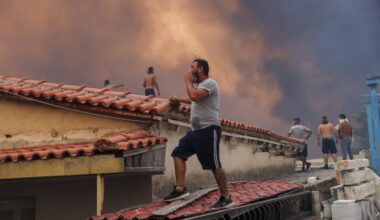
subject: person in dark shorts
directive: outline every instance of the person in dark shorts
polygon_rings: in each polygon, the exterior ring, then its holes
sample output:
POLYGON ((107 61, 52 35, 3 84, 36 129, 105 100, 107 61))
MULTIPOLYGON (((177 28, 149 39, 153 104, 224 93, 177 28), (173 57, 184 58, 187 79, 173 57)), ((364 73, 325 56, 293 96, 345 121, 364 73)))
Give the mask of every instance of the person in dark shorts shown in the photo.
POLYGON ((195 154, 204 170, 211 170, 213 173, 219 188, 221 196, 218 202, 210 207, 215 208, 228 207, 234 205, 228 191, 226 174, 221 164, 219 156, 219 145, 221 133, 221 127, 219 119, 219 106, 220 102, 219 89, 216 81, 208 77, 209 70, 208 61, 201 59, 197 59, 192 62, 190 70, 185 75, 185 81, 188 97, 184 98, 178 98, 172 95, 169 99, 173 105, 179 105, 180 102, 191 104, 190 122, 192 129, 184 137, 180 139, 178 146, 173 150, 172 155, 174 161, 176 178, 176 184, 172 192, 163 199, 166 201, 171 201, 186 197, 189 193, 184 185, 185 181, 186 162, 188 158, 195 154))
POLYGON ((297 153, 297 157, 303 162, 302 169, 302 171, 309 170, 311 163, 307 162, 306 157, 307 159, 308 153, 307 146, 307 142, 306 142, 310 137, 312 133, 312 131, 308 128, 300 124, 300 120, 298 117, 293 120, 293 125, 290 129, 288 133, 288 137, 292 136, 295 138, 301 139, 305 141, 304 147, 301 151, 297 153), (306 169, 305 167, 306 165, 306 169))
POLYGON ((331 154, 334 162, 336 163, 337 162, 336 153, 337 151, 335 143, 336 144, 340 143, 339 142, 337 133, 334 127, 331 123, 328 123, 328 121, 327 116, 323 116, 322 119, 322 124, 319 125, 318 130, 318 135, 317 139, 318 143, 318 146, 320 146, 320 137, 322 134, 322 153, 324 154, 324 158, 325 164, 324 169, 328 169, 328 154, 331 154), (334 140, 333 135, 334 133, 335 138, 335 142, 334 140))
POLYGON ((154 69, 153 67, 149 67, 147 73, 148 73, 144 78, 143 86, 145 89, 145 95, 147 96, 151 95, 151 96, 155 97, 155 87, 157 90, 159 96, 160 94, 160 92, 156 78, 156 77, 154 74, 154 69))

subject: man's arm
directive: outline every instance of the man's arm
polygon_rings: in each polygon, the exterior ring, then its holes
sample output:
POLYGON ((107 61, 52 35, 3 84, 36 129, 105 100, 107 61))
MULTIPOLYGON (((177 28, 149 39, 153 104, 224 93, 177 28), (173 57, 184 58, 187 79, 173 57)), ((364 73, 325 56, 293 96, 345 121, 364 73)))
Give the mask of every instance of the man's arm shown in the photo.
POLYGON ((320 126, 318 126, 318 130, 317 139, 318 146, 320 146, 320 136, 321 130, 320 126))
POLYGON ((189 97, 191 100, 196 102, 208 95, 208 91, 204 89, 202 89, 194 88, 192 82, 186 81, 186 85, 187 93, 189 97))
POLYGON ((292 128, 294 127, 291 127, 289 131, 288 132, 287 138, 288 136, 289 138, 292 134, 292 128))
POLYGON ((144 78, 143 87, 146 88, 146 78, 144 78))
POLYGON ((187 93, 189 97, 191 100, 196 102, 203 98, 209 94, 207 90, 203 89, 198 89, 194 87, 192 81, 193 83, 194 78, 193 73, 190 71, 186 73, 184 78, 185 80, 186 87, 187 93))
POLYGON ((307 131, 307 135, 305 139, 306 140, 308 140, 310 137, 312 133, 312 131, 310 130, 307 131))
POLYGON ((156 80, 156 77, 154 77, 154 82, 155 86, 157 89, 158 95, 160 95, 160 92, 158 84, 156 80))
POLYGON ((181 103, 191 104, 192 100, 188 97, 183 98, 179 98, 175 96, 171 96, 170 95, 169 100, 173 105, 179 105, 181 103))

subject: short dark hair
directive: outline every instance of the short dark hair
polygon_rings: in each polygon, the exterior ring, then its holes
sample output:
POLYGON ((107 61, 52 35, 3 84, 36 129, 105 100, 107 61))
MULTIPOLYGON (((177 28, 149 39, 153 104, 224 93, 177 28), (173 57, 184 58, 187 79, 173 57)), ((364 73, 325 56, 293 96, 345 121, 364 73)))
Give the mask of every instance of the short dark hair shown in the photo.
POLYGON ((147 72, 149 73, 153 73, 154 72, 154 68, 151 66, 149 67, 147 72))
POLYGON ((200 68, 198 67, 203 67, 204 72, 207 77, 209 73, 209 66, 207 61, 203 59, 198 58, 198 59, 193 60, 193 62, 197 62, 197 67, 200 68))
POLYGON ((292 120, 294 121, 299 121, 300 123, 300 119, 301 118, 297 117, 292 120))
POLYGON ((344 119, 346 119, 346 115, 344 114, 339 114, 339 118, 344 119))
POLYGON ((323 116, 322 118, 322 122, 323 124, 327 124, 328 122, 327 116, 323 116))

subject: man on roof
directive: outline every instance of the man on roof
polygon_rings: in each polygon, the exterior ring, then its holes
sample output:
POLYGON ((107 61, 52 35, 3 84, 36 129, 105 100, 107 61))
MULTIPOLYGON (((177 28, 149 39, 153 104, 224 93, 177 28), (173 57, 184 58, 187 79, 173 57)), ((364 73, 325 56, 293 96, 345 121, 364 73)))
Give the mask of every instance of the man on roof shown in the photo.
POLYGON ((322 152, 324 155, 324 160, 325 162, 324 169, 328 169, 328 154, 330 153, 332 156, 334 162, 336 163, 337 161, 336 152, 337 154, 336 144, 340 143, 339 142, 337 133, 334 127, 331 123, 328 123, 328 121, 327 116, 323 116, 322 118, 322 122, 323 123, 318 126, 318 136, 317 138, 318 146, 320 146, 320 137, 322 134, 322 152), (335 142, 333 136, 333 134, 335 137, 335 142))
POLYGON ((154 69, 153 67, 149 67, 147 71, 147 75, 144 78, 143 86, 145 89, 145 94, 146 96, 153 95, 151 96, 155 97, 155 90, 154 90, 156 87, 158 94, 159 97, 160 93, 159 87, 157 82, 156 77, 154 74, 154 69))
POLYGON ((312 133, 312 131, 308 128, 300 124, 300 117, 299 119, 298 117, 293 120, 293 127, 292 125, 288 133, 288 137, 292 136, 295 138, 301 139, 305 141, 304 147, 302 151, 297 154, 297 155, 303 163, 302 167, 302 171, 308 170, 310 168, 311 164, 312 163, 307 162, 306 157, 307 159, 308 153, 307 146, 307 142, 306 142, 310 137, 312 133))
POLYGON ((221 164, 219 156, 219 145, 221 133, 221 127, 219 119, 219 106, 220 102, 219 89, 215 80, 209 78, 209 66, 207 61, 202 59, 195 59, 192 63, 190 68, 184 77, 188 97, 184 98, 178 98, 172 95, 169 99, 173 105, 177 105, 181 102, 191 104, 190 122, 192 128, 179 142, 178 146, 173 150, 172 155, 174 160, 176 179, 176 184, 173 190, 164 200, 169 201, 176 200, 190 195, 185 186, 185 182, 186 162, 189 157, 196 154, 201 165, 204 170, 211 170, 219 187, 221 196, 218 202, 210 207, 213 208, 228 207, 234 205, 228 191, 226 174, 221 164))

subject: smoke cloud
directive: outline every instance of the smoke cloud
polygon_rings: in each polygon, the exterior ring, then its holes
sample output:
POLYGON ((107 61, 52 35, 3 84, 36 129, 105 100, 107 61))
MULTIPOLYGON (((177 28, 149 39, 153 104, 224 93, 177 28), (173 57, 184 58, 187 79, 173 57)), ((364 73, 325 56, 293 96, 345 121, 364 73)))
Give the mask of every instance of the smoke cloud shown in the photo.
MULTIPOLYGON (((100 0, 68 1, 60 0, 17 1, 1 0, 0 5, 0 74, 5 75, 99 87, 105 79, 124 84, 124 89, 136 93, 143 93, 142 80, 148 66, 154 66, 163 97, 171 95, 186 96, 182 78, 194 58, 201 57, 209 61, 211 77, 218 81, 222 94, 221 117, 268 128, 285 135, 294 116, 301 117, 302 122, 313 130, 316 137, 316 128, 322 115, 328 115, 333 122, 341 111, 348 115, 362 108, 361 94, 368 93, 364 80, 369 73, 380 74, 380 43, 380 31, 378 27, 380 6, 378 1, 353 1, 341 0, 325 3, 318 1, 279 1, 207 0, 162 1, 144 0, 135 1, 115 0, 110 1, 100 0)), ((318 156, 319 149, 313 146, 312 154, 318 156)))

